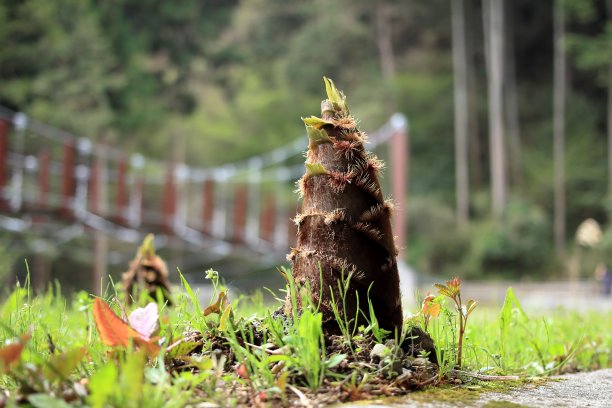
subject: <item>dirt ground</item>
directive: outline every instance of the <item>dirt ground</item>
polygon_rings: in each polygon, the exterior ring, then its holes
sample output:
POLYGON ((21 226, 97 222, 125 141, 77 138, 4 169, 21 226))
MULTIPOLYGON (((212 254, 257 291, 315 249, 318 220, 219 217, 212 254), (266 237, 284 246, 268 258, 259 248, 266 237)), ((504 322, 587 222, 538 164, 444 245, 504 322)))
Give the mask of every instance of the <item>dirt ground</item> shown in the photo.
POLYGON ((612 368, 598 371, 570 374, 556 377, 542 385, 528 385, 500 393, 483 393, 477 399, 469 401, 450 401, 434 400, 425 402, 417 396, 409 395, 393 402, 383 401, 372 401, 365 403, 351 403, 342 405, 341 408, 402 408, 406 407, 427 408, 472 407, 493 408, 516 407, 579 407, 608 408, 612 407, 612 368))

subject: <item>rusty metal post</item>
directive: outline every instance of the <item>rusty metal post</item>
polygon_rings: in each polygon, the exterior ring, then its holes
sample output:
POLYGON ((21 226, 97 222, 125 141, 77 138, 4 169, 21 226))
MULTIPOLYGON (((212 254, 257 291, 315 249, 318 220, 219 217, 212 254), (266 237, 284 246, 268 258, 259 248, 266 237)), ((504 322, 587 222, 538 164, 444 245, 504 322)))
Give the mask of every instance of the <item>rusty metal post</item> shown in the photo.
POLYGON ((100 215, 101 213, 101 207, 100 203, 101 199, 101 175, 102 161, 97 155, 93 162, 91 169, 89 183, 89 194, 88 198, 89 210, 93 213, 100 215))
POLYGON ((203 233, 208 235, 212 235, 213 229, 214 204, 215 202, 215 183, 213 179, 208 179, 203 182, 202 195, 202 226, 201 228, 203 233))
POLYGON ((122 155, 119 159, 117 166, 117 186, 115 208, 115 220, 120 224, 126 225, 126 211, 128 202, 127 183, 127 176, 128 164, 126 155, 122 155))
POLYGON ((3 119, 0 119, 0 210, 6 209, 8 205, 7 200, 4 198, 8 196, 6 192, 6 187, 8 183, 8 143, 9 131, 11 124, 7 121, 3 119))
POLYGON ((46 209, 48 205, 49 180, 50 168, 50 160, 51 158, 49 150, 46 148, 39 153, 38 183, 39 187, 38 195, 39 201, 39 207, 42 209, 46 209))
POLYGON ((143 176, 139 175, 134 178, 132 189, 132 199, 131 197, 129 224, 132 228, 136 228, 141 226, 142 222, 143 191, 144 187, 144 180, 143 176))
POLYGON ((396 245, 399 250, 398 259, 403 259, 407 243, 408 215, 407 204, 406 206, 409 183, 409 179, 408 175, 410 155, 408 125, 406 117, 401 114, 397 113, 391 117, 390 123, 394 133, 389 144, 391 164, 392 196, 396 204, 396 210, 393 215, 392 222, 392 228, 396 238, 396 245))
POLYGON ((73 201, 75 189, 74 164, 75 160, 75 147, 74 140, 71 139, 64 142, 64 152, 62 176, 62 193, 61 212, 62 216, 69 218, 73 218, 73 201))
POLYGON ((163 207, 163 227, 167 234, 174 234, 174 223, 176 211, 177 192, 175 180, 175 166, 174 162, 169 162, 167 168, 164 188, 163 207))
POLYGON ((236 243, 244 243, 245 237, 245 232, 248 208, 248 187, 243 184, 238 184, 235 190, 233 213, 232 241, 236 243))
POLYGON ((275 229, 276 209, 275 195, 269 192, 264 198, 260 213, 259 234, 260 239, 272 243, 274 242, 275 229))
POLYGON ((13 117, 12 121, 14 130, 14 135, 13 152, 17 154, 20 158, 17 165, 13 170, 11 182, 11 192, 9 198, 11 210, 15 212, 21 210, 23 204, 24 172, 25 174, 26 159, 24 147, 25 147, 25 134, 28 124, 28 116, 21 112, 17 112, 13 117))
POLYGON ((129 209, 127 219, 128 225, 133 228, 140 228, 142 221, 143 186, 144 187, 143 171, 145 164, 145 158, 139 154, 135 154, 130 157, 131 176, 129 180, 131 185, 129 193, 129 203, 128 205, 129 209))
MULTIPOLYGON (((89 205, 91 212, 104 216, 109 213, 108 202, 107 166, 108 164, 107 149, 97 143, 95 156, 90 173, 89 200, 89 205)), ((94 246, 94 251, 92 275, 92 294, 101 295, 108 275, 109 238, 106 233, 100 230, 93 230, 94 246)))

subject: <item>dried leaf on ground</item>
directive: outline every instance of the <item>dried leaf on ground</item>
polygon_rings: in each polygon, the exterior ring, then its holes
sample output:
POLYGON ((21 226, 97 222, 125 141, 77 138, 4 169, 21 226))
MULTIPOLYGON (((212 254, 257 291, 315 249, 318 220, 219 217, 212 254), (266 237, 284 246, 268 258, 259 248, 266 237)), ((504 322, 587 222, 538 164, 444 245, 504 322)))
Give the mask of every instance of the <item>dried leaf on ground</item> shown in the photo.
POLYGON ((132 340, 136 345, 145 349, 149 355, 157 355, 160 349, 158 345, 143 338, 141 334, 118 317, 102 299, 98 298, 94 301, 93 311, 94 320, 102 341, 106 345, 112 347, 128 347, 132 340))
POLYGON ((21 337, 19 342, 8 345, 0 348, 0 373, 4 373, 9 371, 18 361, 30 337, 29 335, 25 335, 21 337))
POLYGON ((205 308, 204 313, 203 311, 204 316, 208 316, 213 313, 219 313, 224 309, 227 302, 227 295, 225 291, 221 291, 218 295, 217 300, 212 304, 205 308))

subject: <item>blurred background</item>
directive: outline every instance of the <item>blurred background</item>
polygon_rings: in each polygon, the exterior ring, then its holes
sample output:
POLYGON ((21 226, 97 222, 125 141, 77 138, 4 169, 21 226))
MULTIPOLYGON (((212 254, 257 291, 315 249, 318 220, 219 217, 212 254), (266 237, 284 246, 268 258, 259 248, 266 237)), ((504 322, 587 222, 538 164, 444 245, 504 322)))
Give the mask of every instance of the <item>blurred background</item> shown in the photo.
POLYGON ((612 181, 612 0, 479 0, 381 1, 187 0, 176 2, 157 0, 0 0, 0 282, 7 287, 30 273, 38 290, 57 279, 66 292, 82 289, 98 292, 106 287, 109 274, 117 280, 146 232, 155 232, 158 251, 168 261, 172 281, 178 281, 177 267, 193 282, 204 281, 204 270, 213 267, 235 288, 278 287, 283 283, 277 271, 296 234, 290 220, 299 205, 293 182, 302 175, 306 138, 300 117, 319 114, 319 102, 324 98, 323 75, 333 78, 372 141, 370 148, 388 162, 383 190, 400 202, 395 231, 403 242, 402 255, 418 285, 455 276, 478 282, 476 298, 498 297, 496 290, 516 281, 530 293, 541 289, 558 296, 568 290, 588 296, 604 291, 604 281, 612 277, 605 264, 612 261, 612 231, 610 224, 612 181), (399 148, 401 161, 389 154, 399 148))

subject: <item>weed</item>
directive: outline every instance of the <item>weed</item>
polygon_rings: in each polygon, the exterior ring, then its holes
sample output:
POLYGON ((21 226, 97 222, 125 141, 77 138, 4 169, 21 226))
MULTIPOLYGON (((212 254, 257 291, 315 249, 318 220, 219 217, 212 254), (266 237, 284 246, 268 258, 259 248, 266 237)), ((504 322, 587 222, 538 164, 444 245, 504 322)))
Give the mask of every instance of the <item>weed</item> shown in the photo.
MULTIPOLYGON (((217 272, 207 271, 215 292, 207 304, 201 304, 188 282, 181 276, 183 289, 173 291, 174 306, 169 308, 158 302, 160 331, 156 343, 161 348, 158 357, 149 357, 132 342, 125 347, 105 346, 97 330, 93 313, 94 298, 82 291, 68 298, 62 296, 57 285, 34 297, 27 282, 6 294, 0 304, 0 372, 0 389, 9 392, 13 402, 19 400, 37 406, 59 406, 85 404, 92 406, 146 406, 151 407, 196 405, 204 402, 224 405, 291 404, 298 398, 334 401, 369 397, 377 393, 402 394, 427 381, 411 364, 415 357, 403 357, 397 345, 410 340, 412 326, 425 326, 434 339, 438 368, 432 368, 443 383, 457 365, 461 330, 459 319, 463 314, 463 351, 461 362, 465 369, 492 374, 544 375, 569 370, 597 369, 610 366, 612 316, 599 312, 552 312, 545 316, 528 316, 510 289, 500 312, 482 308, 470 315, 470 326, 466 325, 465 313, 459 315, 456 301, 449 305, 446 295, 425 297, 418 314, 403 325, 401 332, 392 334, 382 330, 371 307, 361 318, 367 323, 355 329, 355 316, 347 316, 343 323, 350 340, 342 339, 343 348, 324 337, 322 317, 315 304, 309 303, 307 289, 296 290, 291 273, 287 270, 287 297, 306 306, 287 317, 264 305, 261 297, 241 298, 240 303, 249 302, 248 308, 238 309, 236 300, 231 302, 217 272), (374 344, 384 345, 390 351, 379 364, 369 360, 370 351, 374 344), (19 345, 20 352, 9 359, 10 345, 19 345), (403 368, 396 368, 400 359, 403 368)), ((104 297, 117 317, 131 314, 139 303, 124 307, 117 299, 124 298, 111 282, 104 297)), ((341 317, 344 309, 341 294, 336 309, 341 317)), ((0 390, 0 401, 5 398, 0 390)))
POLYGON ((459 329, 457 355, 457 367, 461 369, 463 345, 463 341, 467 324, 468 318, 475 308, 478 302, 470 299, 465 307, 462 303, 461 296, 461 283, 460 278, 456 277, 443 284, 434 284, 438 289, 440 294, 449 298, 454 302, 459 319, 459 329))

